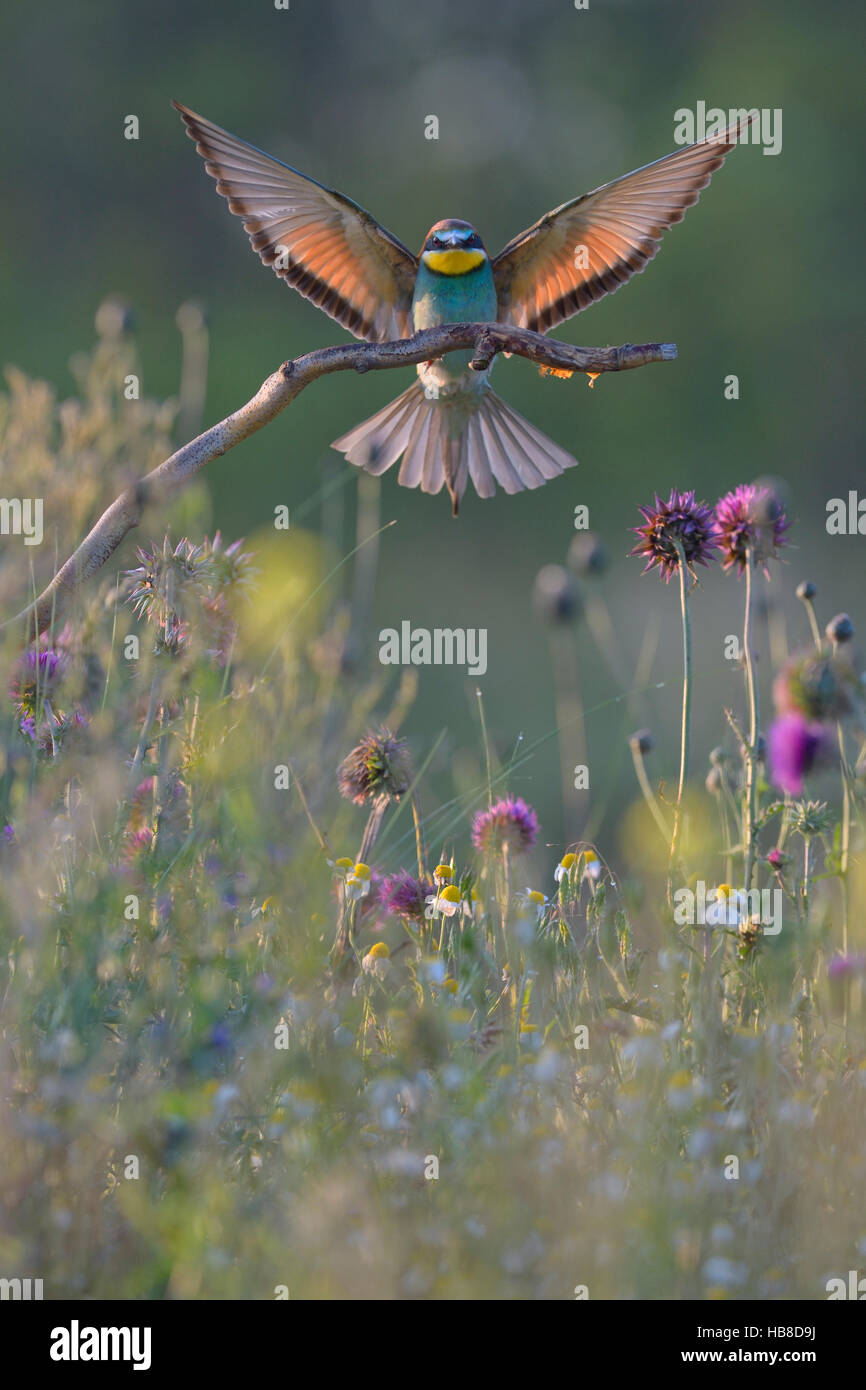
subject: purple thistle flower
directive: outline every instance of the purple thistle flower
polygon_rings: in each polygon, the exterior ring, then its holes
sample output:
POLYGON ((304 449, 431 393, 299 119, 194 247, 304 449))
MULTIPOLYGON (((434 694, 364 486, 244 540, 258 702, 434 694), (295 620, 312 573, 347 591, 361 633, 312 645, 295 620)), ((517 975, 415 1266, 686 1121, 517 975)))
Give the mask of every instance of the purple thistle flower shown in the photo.
POLYGON ((745 571, 750 552, 755 564, 760 564, 766 569, 767 560, 776 557, 781 546, 786 543, 785 533, 790 525, 778 497, 770 487, 758 484, 740 485, 717 502, 715 516, 719 546, 723 553, 722 564, 725 571, 737 566, 741 574, 745 571))
POLYGON ((68 656, 65 650, 54 645, 47 645, 43 642, 39 647, 31 647, 23 653, 16 664, 10 695, 23 713, 33 713, 40 700, 52 697, 62 679, 68 664, 68 656))
POLYGON ((382 880, 380 898, 382 909, 390 915, 414 921, 423 921, 425 915, 426 897, 435 890, 432 881, 425 881, 415 877, 403 869, 382 880))
POLYGON ((769 733, 769 752, 772 779, 788 794, 798 796, 802 792, 804 778, 812 769, 823 753, 827 751, 828 733, 824 726, 797 714, 791 714, 778 719, 771 725, 769 733))
POLYGON ((781 871, 789 861, 789 857, 777 848, 773 848, 766 856, 766 861, 775 871, 781 871))
POLYGON ((658 566, 661 578, 668 582, 679 566, 678 542, 682 548, 688 568, 696 564, 706 565, 713 556, 711 552, 718 547, 717 532, 712 509, 706 504, 697 502, 693 491, 681 492, 673 488, 668 501, 663 503, 656 493, 654 507, 638 507, 645 519, 645 525, 633 529, 641 540, 630 553, 648 559, 643 574, 658 566))
POLYGON ((125 864, 131 865, 141 856, 149 852, 153 846, 154 834, 149 828, 142 827, 132 830, 126 837, 122 849, 122 858, 125 864))
POLYGON ((521 798, 502 798, 474 817, 472 828, 472 840, 476 848, 485 852, 498 850, 506 846, 515 853, 521 853, 531 848, 535 841, 539 827, 536 812, 521 798))

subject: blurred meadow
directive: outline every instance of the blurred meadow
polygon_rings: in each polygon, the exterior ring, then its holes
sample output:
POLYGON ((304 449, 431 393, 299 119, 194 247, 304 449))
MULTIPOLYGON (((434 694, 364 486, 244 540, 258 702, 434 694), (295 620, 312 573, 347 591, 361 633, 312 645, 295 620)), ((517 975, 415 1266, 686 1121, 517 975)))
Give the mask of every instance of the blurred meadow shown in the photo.
POLYGON ((826 1298, 826 1281, 866 1261, 866 1008, 863 535, 828 535, 825 505, 857 488, 863 418, 853 316, 862 274, 850 152, 861 109, 855 5, 630 3, 345 3, 117 7, 91 0, 76 12, 53 5, 4 17, 3 208, 0 494, 45 499, 44 543, 0 536, 0 622, 40 591, 110 500, 203 427, 244 403, 282 360, 347 336, 259 265, 183 132, 171 96, 363 204, 413 250, 438 217, 471 219, 493 252, 550 207, 674 149, 674 111, 696 104, 783 110, 783 152, 738 147, 645 273, 556 332, 569 343, 677 342, 678 361, 596 380, 544 378, 525 360, 497 361, 495 389, 580 459, 580 468, 535 492, 466 501, 456 522, 446 501, 358 475, 328 443, 405 388, 409 371, 324 379, 140 526, 36 644, 0 629, 0 1277, 43 1277, 48 1298, 826 1298), (729 532, 691 590, 690 766, 678 807, 683 669, 679 566, 666 586, 627 552, 674 487, 711 504, 758 479, 744 506, 746 580, 729 532), (487 628, 487 673, 381 666, 378 632, 408 619, 417 627, 487 628), (705 883, 725 917, 711 928, 678 919, 676 891, 705 883), (743 886, 781 893, 782 931, 762 931, 743 886), (573 529, 576 506, 588 507, 591 536, 573 529), (439 140, 423 138, 427 114, 440 116, 439 140), (140 139, 123 139, 127 115, 140 117, 140 139))

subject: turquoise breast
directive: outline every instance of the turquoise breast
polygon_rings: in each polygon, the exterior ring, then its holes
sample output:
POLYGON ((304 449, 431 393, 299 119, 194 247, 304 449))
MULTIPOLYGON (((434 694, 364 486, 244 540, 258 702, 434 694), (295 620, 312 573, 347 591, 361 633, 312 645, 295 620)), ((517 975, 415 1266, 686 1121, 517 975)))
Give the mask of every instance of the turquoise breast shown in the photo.
MULTIPOLYGON (((433 273, 422 262, 418 272, 412 306, 413 324, 415 331, 454 322, 491 322, 497 319, 497 296, 489 262, 485 260, 480 266, 462 275, 446 275, 433 273)), ((417 372, 426 387, 451 392, 467 389, 474 391, 483 388, 487 374, 474 373, 468 370, 472 354, 467 352, 454 352, 434 363, 418 365, 417 372)))

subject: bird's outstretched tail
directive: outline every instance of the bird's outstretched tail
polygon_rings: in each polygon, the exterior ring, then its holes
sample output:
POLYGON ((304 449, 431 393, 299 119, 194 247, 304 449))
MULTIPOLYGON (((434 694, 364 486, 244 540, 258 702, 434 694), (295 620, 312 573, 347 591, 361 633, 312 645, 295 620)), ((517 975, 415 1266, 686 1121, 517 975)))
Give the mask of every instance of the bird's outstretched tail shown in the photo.
POLYGON ((454 516, 470 479, 479 497, 492 497, 497 483, 507 494, 533 489, 578 463, 576 459, 537 429, 487 386, 467 403, 466 397, 430 399, 419 381, 382 410, 334 442, 332 447, 345 454, 349 461, 375 475, 382 474, 403 456, 398 482, 435 495, 444 485, 451 496, 454 516))

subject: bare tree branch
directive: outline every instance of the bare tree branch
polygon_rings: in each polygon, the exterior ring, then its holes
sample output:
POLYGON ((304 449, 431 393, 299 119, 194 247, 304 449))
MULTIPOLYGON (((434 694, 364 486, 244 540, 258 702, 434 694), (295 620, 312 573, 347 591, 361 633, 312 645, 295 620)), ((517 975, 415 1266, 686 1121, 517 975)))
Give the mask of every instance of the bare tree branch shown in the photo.
POLYGON ((2 626, 23 623, 30 638, 46 630, 61 613, 70 596, 108 560, 131 529, 138 525, 145 507, 162 501, 180 489, 198 471, 268 423, 317 378, 336 372, 383 370, 426 362, 456 350, 474 349, 473 369, 485 370, 499 352, 515 354, 557 371, 595 374, 629 369, 677 358, 673 343, 597 348, 574 347, 532 331, 507 325, 460 323, 428 329, 408 339, 384 343, 352 343, 317 350, 285 363, 265 380, 253 399, 175 452, 113 501, 36 601, 2 626))

